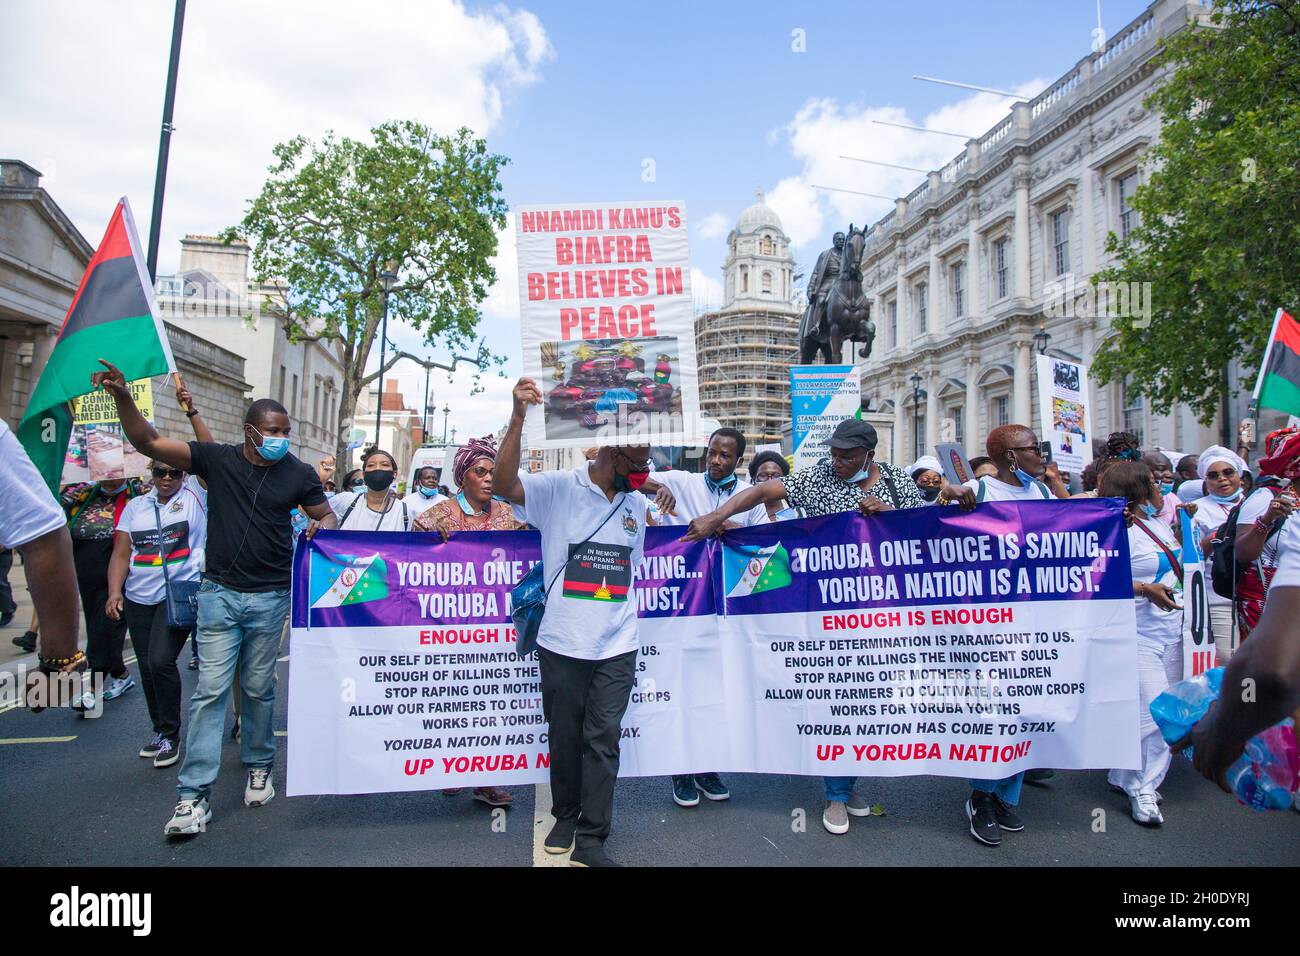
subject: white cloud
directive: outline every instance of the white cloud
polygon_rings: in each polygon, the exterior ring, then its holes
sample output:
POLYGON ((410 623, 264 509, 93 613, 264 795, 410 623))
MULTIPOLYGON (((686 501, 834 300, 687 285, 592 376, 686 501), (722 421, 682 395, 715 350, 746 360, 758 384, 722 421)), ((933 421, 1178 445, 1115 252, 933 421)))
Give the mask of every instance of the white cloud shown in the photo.
POLYGON ((715 309, 722 306, 724 292, 722 282, 718 279, 705 273, 697 267, 692 267, 690 274, 691 291, 694 304, 697 309, 715 309))
POLYGON ((498 247, 496 256, 490 261, 498 277, 481 306, 486 314, 506 319, 517 321, 520 313, 518 279, 517 246, 514 213, 507 213, 507 227, 497 234, 498 247))
POLYGON ((730 231, 731 223, 722 213, 714 212, 705 216, 697 222, 696 227, 697 234, 704 239, 710 239, 722 237, 730 231))
MULTIPOLYGON (((511 93, 540 79, 543 65, 555 55, 541 21, 530 12, 499 6, 483 12, 467 10, 459 0, 395 0, 377 6, 332 0, 285 0, 270 4, 241 0, 217 3, 189 4, 183 37, 160 256, 161 272, 176 265, 179 238, 187 232, 211 233, 238 222, 263 181, 273 145, 300 133, 314 139, 329 129, 358 138, 386 119, 417 119, 444 133, 465 125, 485 136, 500 123, 511 93)), ((97 242, 118 195, 130 197, 140 228, 147 231, 171 28, 171 6, 156 3, 55 5, 22 0, 6 5, 0 55, 8 76, 34 78, 0 107, 7 156, 25 159, 50 175, 43 183, 92 243, 97 242)))
MULTIPOLYGON (((980 136, 1007 116, 1010 100, 993 94, 978 93, 943 107, 922 118, 913 117, 900 107, 885 105, 843 104, 832 98, 809 99, 783 129, 792 153, 803 165, 798 175, 781 180, 767 195, 767 203, 779 214, 794 246, 826 242, 831 232, 854 225, 870 225, 889 212, 893 200, 811 188, 821 186, 891 197, 904 197, 924 181, 924 173, 842 159, 842 155, 937 171, 964 148, 957 138, 878 124, 876 120, 980 136)), ((1032 98, 1046 83, 1036 78, 1011 90, 1024 99, 1032 98)))

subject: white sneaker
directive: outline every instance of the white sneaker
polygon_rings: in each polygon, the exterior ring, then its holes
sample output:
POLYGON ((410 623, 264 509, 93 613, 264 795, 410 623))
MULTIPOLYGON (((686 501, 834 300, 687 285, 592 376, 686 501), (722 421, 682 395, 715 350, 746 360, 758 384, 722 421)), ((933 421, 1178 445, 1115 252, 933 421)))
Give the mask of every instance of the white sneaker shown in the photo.
POLYGON ((103 700, 110 701, 122 696, 125 692, 135 686, 135 680, 129 675, 119 678, 110 678, 102 695, 103 700))
POLYGON ((205 832, 207 823, 211 820, 212 816, 207 798, 185 799, 178 802, 173 816, 164 829, 164 835, 169 836, 190 835, 205 832))
POLYGON ((1158 806, 1154 792, 1142 792, 1130 797, 1130 810, 1133 820, 1141 825, 1151 827, 1161 826, 1164 821, 1158 806))
POLYGON ((275 795, 275 790, 271 780, 271 768, 255 768, 249 771, 244 797, 244 804, 250 807, 263 805, 271 801, 275 795))

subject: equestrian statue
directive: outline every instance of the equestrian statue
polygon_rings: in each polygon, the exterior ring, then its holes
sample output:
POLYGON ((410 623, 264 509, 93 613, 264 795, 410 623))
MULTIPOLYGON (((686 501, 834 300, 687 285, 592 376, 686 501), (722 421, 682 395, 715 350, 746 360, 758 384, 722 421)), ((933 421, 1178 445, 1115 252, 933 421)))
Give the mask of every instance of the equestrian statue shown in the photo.
POLYGON ((865 231, 857 230, 851 223, 847 237, 842 231, 834 234, 832 247, 819 255, 807 291, 809 303, 801 320, 799 332, 801 364, 811 364, 820 353, 825 364, 838 364, 841 360, 843 340, 847 340, 863 344, 857 355, 862 359, 870 356, 876 328, 871 320, 871 305, 863 290, 861 259, 865 241, 865 231))

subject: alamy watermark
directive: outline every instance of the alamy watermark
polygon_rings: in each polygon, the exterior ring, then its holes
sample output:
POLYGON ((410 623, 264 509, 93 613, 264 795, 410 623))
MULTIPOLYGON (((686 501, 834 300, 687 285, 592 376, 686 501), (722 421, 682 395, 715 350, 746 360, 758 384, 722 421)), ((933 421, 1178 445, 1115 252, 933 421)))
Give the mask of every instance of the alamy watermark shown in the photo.
POLYGON ((1132 328, 1139 329, 1150 327, 1152 314, 1152 282, 1119 282, 1079 283, 1071 276, 1062 281, 1057 280, 1047 284, 1043 291, 1045 315, 1050 318, 1121 318, 1132 319, 1132 328))

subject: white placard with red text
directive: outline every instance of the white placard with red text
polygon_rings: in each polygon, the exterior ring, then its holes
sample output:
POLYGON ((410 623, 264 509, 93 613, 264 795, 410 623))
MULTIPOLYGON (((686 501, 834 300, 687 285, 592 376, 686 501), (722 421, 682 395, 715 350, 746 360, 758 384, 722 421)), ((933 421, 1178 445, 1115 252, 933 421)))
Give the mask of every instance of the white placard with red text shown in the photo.
POLYGON ((530 408, 524 432, 529 449, 623 444, 673 445, 696 440, 699 416, 695 339, 686 215, 680 200, 522 206, 515 210, 524 373, 538 383, 544 398, 543 406, 530 408))

